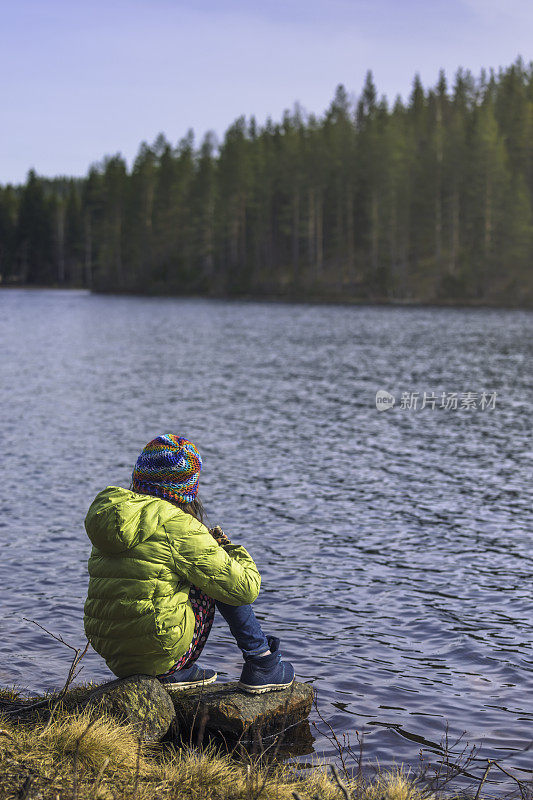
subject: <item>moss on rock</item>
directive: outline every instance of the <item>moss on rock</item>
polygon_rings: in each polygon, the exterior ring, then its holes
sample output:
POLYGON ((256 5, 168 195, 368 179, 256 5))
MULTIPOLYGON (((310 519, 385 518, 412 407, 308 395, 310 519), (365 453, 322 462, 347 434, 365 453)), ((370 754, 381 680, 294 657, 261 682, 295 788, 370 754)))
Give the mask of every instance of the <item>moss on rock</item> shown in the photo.
POLYGON ((130 677, 113 681, 99 686, 88 694, 83 702, 83 706, 94 705, 119 721, 129 723, 145 742, 157 742, 165 736, 175 721, 176 715, 172 701, 168 693, 157 679, 150 676, 136 675, 130 677))
POLYGON ((198 729, 232 738, 255 737, 258 733, 262 738, 277 734, 296 725, 306 719, 311 709, 314 695, 312 686, 304 683, 295 683, 288 689, 253 695, 240 690, 237 683, 212 684, 202 689, 170 691, 181 730, 191 732, 198 729))

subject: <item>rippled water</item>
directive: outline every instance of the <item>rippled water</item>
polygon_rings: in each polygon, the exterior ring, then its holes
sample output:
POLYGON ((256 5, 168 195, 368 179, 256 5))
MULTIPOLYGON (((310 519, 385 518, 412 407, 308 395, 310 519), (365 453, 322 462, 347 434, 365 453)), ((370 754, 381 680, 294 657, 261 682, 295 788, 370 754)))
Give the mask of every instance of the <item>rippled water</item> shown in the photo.
MULTIPOLYGON (((257 609, 267 632, 277 632, 301 679, 315 682, 322 713, 337 732, 364 731, 366 759, 417 765, 420 747, 427 759, 449 723, 450 739, 466 731, 465 741, 481 746, 480 758, 510 756, 505 765, 522 777, 531 776, 533 752, 521 753, 533 736, 532 556, 531 537, 531 389, 532 314, 520 311, 290 305, 102 296, 77 292, 8 290, 0 292, 0 374, 2 459, 0 594, 0 682, 38 690, 63 683, 70 653, 22 618, 34 619, 76 644, 81 644, 88 547, 82 521, 93 496, 107 484, 128 485, 132 465, 145 442, 162 432, 178 432, 197 442, 203 455, 202 493, 211 518, 253 553, 264 579, 257 609), (497 392, 495 409, 401 409, 401 393, 424 392, 497 392), (379 388, 396 395, 395 408, 379 414, 374 399, 379 388)), ((222 622, 217 622, 202 662, 217 668, 223 678, 237 677, 241 658, 222 622)), ((88 655, 82 677, 102 680, 111 676, 95 653, 88 655)), ((327 740, 315 731, 315 751, 332 753, 327 740)))

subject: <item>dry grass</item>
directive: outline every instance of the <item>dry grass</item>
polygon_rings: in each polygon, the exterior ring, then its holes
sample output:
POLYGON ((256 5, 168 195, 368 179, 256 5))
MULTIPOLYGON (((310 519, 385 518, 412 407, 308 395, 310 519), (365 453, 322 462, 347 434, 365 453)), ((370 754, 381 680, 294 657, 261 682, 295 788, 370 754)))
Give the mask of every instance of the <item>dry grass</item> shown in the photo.
POLYGON ((9 703, 14 702, 21 699, 21 693, 16 687, 6 688, 0 687, 0 703, 9 703))
MULTIPOLYGON (((178 750, 141 746, 133 730, 95 711, 74 714, 62 709, 48 728, 44 722, 16 723, 0 718, 0 800, 110 800, 238 800, 292 800, 296 796, 306 800, 336 800, 344 795, 323 764, 303 773, 286 764, 270 765, 257 762, 241 763, 214 751, 178 750)), ((379 774, 372 783, 356 786, 355 781, 350 787, 350 794, 357 788, 358 800, 424 800, 406 773, 379 774)))
POLYGON ((35 794, 38 786, 41 797, 72 796, 72 789, 79 784, 80 798, 90 794, 80 792, 84 783, 91 784, 101 768, 109 775, 114 775, 126 783, 136 766, 138 739, 130 727, 117 725, 112 719, 84 712, 79 714, 62 714, 47 728, 44 722, 33 724, 15 723, 0 719, 0 798, 17 797, 17 793, 28 778, 32 779, 35 794))
POLYGON ((390 771, 378 773, 372 782, 365 786, 365 800, 421 800, 428 796, 416 786, 410 778, 410 774, 400 767, 395 771, 390 771))
POLYGON ((138 739, 134 732, 126 726, 119 726, 113 721, 104 717, 96 718, 87 713, 59 718, 46 730, 36 736, 30 732, 32 739, 26 743, 39 748, 42 755, 46 754, 54 761, 71 757, 76 754, 80 764, 93 769, 99 770, 107 759, 116 769, 130 769, 135 767, 138 739))
POLYGON ((314 797, 318 794, 325 800, 333 800, 338 797, 338 791, 326 776, 325 766, 312 771, 307 776, 298 778, 289 766, 278 765, 273 769, 255 764, 248 765, 234 761, 228 756, 218 754, 214 751, 202 752, 191 750, 182 750, 163 760, 152 772, 153 777, 158 779, 161 784, 170 787, 168 798, 199 800, 206 798, 216 798, 216 800, 244 800, 261 799, 292 800, 294 791, 300 792, 304 798, 314 797))

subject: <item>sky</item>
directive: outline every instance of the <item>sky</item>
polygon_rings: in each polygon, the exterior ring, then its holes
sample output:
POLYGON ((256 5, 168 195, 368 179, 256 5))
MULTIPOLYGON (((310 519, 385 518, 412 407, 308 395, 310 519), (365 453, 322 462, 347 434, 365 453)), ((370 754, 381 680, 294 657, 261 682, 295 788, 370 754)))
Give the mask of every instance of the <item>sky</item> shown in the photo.
POLYGON ((261 124, 270 115, 275 121, 298 101, 306 111, 320 114, 327 108, 340 82, 355 96, 361 91, 367 69, 373 72, 379 95, 408 97, 415 72, 420 74, 425 87, 435 85, 440 67, 444 68, 451 83, 459 65, 478 73, 482 67, 509 66, 520 54, 528 63, 533 57, 533 1, 525 0, 184 0, 0 0, 0 184, 23 182, 30 167, 45 176, 85 174, 91 164, 120 151, 130 164, 143 140, 151 143, 161 131, 174 145, 192 127, 199 142, 208 129, 220 136, 237 117, 254 115, 261 124))

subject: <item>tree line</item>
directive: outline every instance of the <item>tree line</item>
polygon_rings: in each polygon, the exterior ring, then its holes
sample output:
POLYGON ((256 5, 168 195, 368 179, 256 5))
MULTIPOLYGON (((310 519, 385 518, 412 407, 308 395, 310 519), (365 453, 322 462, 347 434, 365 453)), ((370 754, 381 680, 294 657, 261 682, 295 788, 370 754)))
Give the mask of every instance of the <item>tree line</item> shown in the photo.
POLYGON ((442 70, 436 86, 425 90, 417 75, 406 103, 399 96, 392 105, 378 94, 370 72, 360 95, 353 100, 341 84, 322 117, 306 113, 297 105, 277 122, 268 119, 261 127, 254 118, 239 117, 228 129, 220 142, 209 132, 197 146, 191 130, 175 147, 161 133, 152 145, 143 143, 130 169, 120 153, 91 166, 85 179, 43 178, 30 171, 24 185, 0 187, 0 271, 2 284, 85 286, 95 290, 235 296, 402 301, 447 301, 533 304, 533 65, 517 61, 509 67, 475 76, 459 68, 450 87, 442 70))

